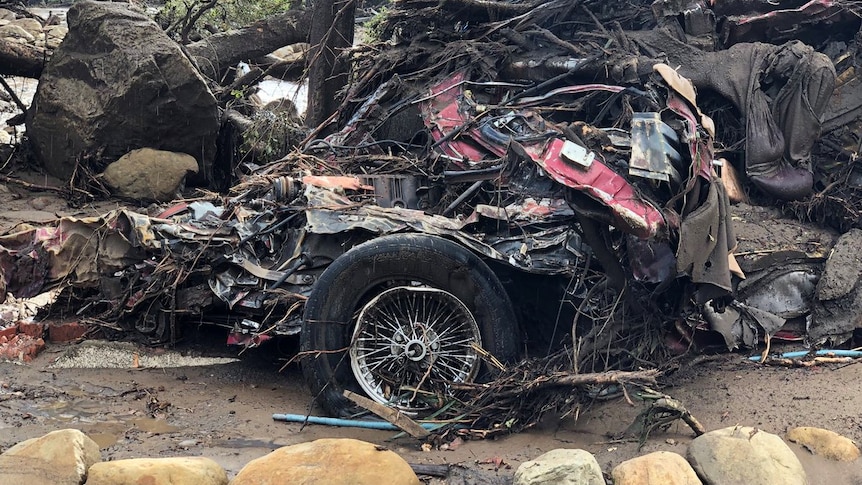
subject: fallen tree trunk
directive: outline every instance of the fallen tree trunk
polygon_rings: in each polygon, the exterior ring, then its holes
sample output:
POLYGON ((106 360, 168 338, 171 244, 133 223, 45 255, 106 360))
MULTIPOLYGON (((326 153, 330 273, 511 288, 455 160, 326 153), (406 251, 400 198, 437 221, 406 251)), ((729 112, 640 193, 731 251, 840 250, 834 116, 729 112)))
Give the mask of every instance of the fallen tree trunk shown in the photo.
POLYGON ((203 74, 218 81, 219 73, 241 61, 261 57, 281 47, 301 42, 307 42, 311 23, 311 13, 306 10, 290 10, 290 11, 259 21, 245 28, 217 34, 200 41, 185 46, 185 50, 203 74))
POLYGON ((39 78, 42 72, 47 56, 44 50, 31 45, 8 41, 4 39, 0 39, 0 75, 19 76, 30 78, 39 78))
MULTIPOLYGON (((293 10, 259 21, 245 28, 217 34, 198 42, 185 46, 185 50, 194 61, 203 74, 218 81, 219 73, 241 61, 262 57, 281 47, 301 42, 307 42, 309 34, 311 14, 305 10, 293 10)), ((34 46, 0 39, 0 75, 19 76, 38 79, 41 75, 49 55, 45 50, 34 46)), ((285 65, 281 70, 290 71, 293 75, 298 68, 285 65)))

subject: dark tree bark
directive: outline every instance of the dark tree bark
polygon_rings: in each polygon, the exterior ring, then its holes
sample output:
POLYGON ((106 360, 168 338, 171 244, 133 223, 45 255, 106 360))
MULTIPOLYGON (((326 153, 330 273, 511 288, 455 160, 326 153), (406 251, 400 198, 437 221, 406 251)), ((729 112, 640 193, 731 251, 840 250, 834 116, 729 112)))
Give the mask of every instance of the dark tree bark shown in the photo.
MULTIPOLYGON (((186 51, 196 63, 203 74, 218 81, 219 73, 240 61, 262 57, 279 48, 293 44, 308 41, 312 15, 311 11, 296 9, 262 20, 244 28, 214 35, 204 40, 185 46, 186 51)), ((0 75, 20 76, 39 79, 48 56, 44 50, 30 45, 10 42, 0 39, 0 75)), ((352 19, 350 31, 352 41, 352 19)), ((322 28, 328 29, 328 24, 322 28)))
POLYGON ((0 38, 0 71, 0 75, 4 75, 19 76, 31 78, 39 78, 42 72, 46 59, 46 52, 42 49, 30 45, 10 42, 0 38))
MULTIPOLYGON (((309 98, 305 124, 310 127, 316 127, 328 119, 338 108, 337 94, 346 84, 348 80, 349 63, 345 56, 338 56, 343 50, 352 46, 353 40, 355 16, 355 2, 351 0, 315 0, 312 11, 310 41, 312 46, 308 54, 309 64, 309 98)), ((326 134, 325 130, 320 134, 326 134)))
POLYGON ((260 57, 287 45, 308 41, 311 13, 306 10, 290 10, 290 11, 262 20, 244 28, 214 35, 201 41, 190 44, 185 47, 186 51, 197 64, 203 74, 218 81, 219 73, 240 61, 260 57))

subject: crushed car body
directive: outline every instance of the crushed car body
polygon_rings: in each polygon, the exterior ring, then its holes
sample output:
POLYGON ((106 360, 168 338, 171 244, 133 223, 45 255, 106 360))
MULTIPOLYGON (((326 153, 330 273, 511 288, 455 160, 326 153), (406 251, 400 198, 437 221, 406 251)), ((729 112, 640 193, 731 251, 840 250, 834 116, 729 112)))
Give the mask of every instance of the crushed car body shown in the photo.
MULTIPOLYGON (((730 298, 733 275, 743 276, 733 257, 734 239, 719 174, 721 168, 713 159, 710 122, 697 108, 690 84, 660 64, 645 90, 605 85, 572 86, 542 95, 541 103, 566 102, 566 98, 598 93, 641 109, 631 115, 630 130, 547 120, 534 107, 540 99, 515 96, 519 87, 470 81, 461 72, 434 85, 412 105, 424 115, 427 145, 404 153, 422 164, 396 174, 301 170, 253 174, 235 189, 238 194, 217 205, 209 201, 182 202, 150 217, 123 209, 89 219, 63 218, 52 226, 25 229, 2 238, 5 293, 22 298, 61 288, 85 303, 76 314, 103 321, 123 321, 157 341, 170 337, 186 316, 230 328, 230 342, 254 347, 272 336, 302 334, 304 352, 323 352, 305 366, 310 381, 322 390, 334 374, 342 382, 353 382, 376 400, 418 412, 429 406, 410 386, 440 393, 448 383, 473 380, 479 371, 479 345, 504 361, 516 358, 522 327, 549 325, 517 316, 506 292, 518 286, 508 271, 547 276, 560 285, 553 301, 583 315, 575 329, 596 342, 603 341, 592 320, 611 317, 617 305, 605 306, 609 294, 641 306, 648 301, 680 316, 689 304, 684 293, 704 302, 730 298), (367 319, 374 330, 340 320, 333 331, 327 312, 337 301, 349 301, 339 319, 367 319), (353 378, 340 376, 338 349, 349 347, 352 340, 366 343, 349 351, 353 378), (382 274, 366 269, 370 261, 406 258, 416 267, 406 272, 398 264, 381 262, 382 274), (340 288, 341 273, 368 276, 369 281, 353 281, 354 290, 340 288), (399 315, 423 318, 421 335, 399 315), (428 267, 440 264, 446 273, 428 277, 428 267), (498 272, 514 285, 503 289, 498 272), (466 270, 463 282, 453 275, 466 270)), ((323 141, 322 146, 335 147, 338 138, 359 137, 376 150, 366 123, 373 118, 358 116, 347 128, 323 141)), ((312 161, 337 167, 343 155, 318 150, 312 161)), ((334 394, 326 408, 333 413, 346 413, 347 406, 334 394)), ((551 338, 562 342, 569 329, 551 338)))

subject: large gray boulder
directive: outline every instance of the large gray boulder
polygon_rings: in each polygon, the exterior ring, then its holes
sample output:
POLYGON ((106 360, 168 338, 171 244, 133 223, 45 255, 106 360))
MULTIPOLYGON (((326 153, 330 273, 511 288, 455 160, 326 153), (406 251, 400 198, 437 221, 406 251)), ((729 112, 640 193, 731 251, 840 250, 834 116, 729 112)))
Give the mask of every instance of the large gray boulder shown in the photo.
POLYGON ((205 82, 175 43, 147 16, 131 9, 124 3, 81 1, 73 4, 67 15, 68 33, 45 67, 27 119, 27 131, 35 151, 47 172, 65 179, 71 178, 77 159, 86 159, 96 171, 134 149, 147 147, 161 150, 186 153, 197 159, 203 180, 212 181, 211 169, 219 123, 219 114, 216 101, 205 82))
POLYGON ((779 436, 750 427, 735 426, 709 432, 696 438, 689 446, 687 454, 688 460, 705 485, 808 485, 806 474, 799 460, 790 448, 779 436))

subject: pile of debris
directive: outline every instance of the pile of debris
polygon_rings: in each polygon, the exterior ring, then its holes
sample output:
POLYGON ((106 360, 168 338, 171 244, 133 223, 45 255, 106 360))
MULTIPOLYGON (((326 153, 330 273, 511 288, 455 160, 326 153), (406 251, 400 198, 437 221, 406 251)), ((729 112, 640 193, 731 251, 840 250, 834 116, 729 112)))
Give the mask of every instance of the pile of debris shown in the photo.
POLYGON ((175 340, 186 317, 230 328, 230 342, 253 347, 276 335, 301 335, 304 373, 316 398, 333 415, 354 415, 358 409, 341 391, 363 392, 377 402, 409 413, 458 420, 481 408, 482 429, 523 429, 550 410, 573 409, 588 393, 585 385, 651 381, 653 374, 608 378, 607 370, 661 365, 673 351, 693 345, 696 328, 717 331, 727 348, 752 347, 776 337, 807 339, 811 345, 847 342, 860 321, 862 260, 853 251, 862 236, 861 172, 855 155, 862 140, 854 124, 862 107, 854 67, 860 21, 855 3, 817 0, 781 9, 769 2, 599 1, 502 2, 481 0, 406 0, 396 3, 377 27, 380 41, 351 50, 353 70, 339 110, 282 160, 262 167, 245 163, 235 169, 244 176, 227 197, 209 194, 143 215, 125 210, 86 220, 65 218, 48 227, 28 228, 0 238, 4 290, 20 299, 63 287, 65 297, 81 300, 77 314, 109 329, 123 323, 157 341, 175 340), (787 221, 779 241, 775 216, 734 200, 764 202, 833 226, 844 235, 787 221), (532 405, 500 407, 499 395, 520 396, 529 390, 532 405), (545 357, 524 367, 506 365, 518 358, 526 338, 530 354, 545 357), (490 387, 467 385, 498 372, 504 375, 490 387), (756 227, 773 233, 758 240, 756 227), (836 27, 824 38, 823 23, 836 27))

